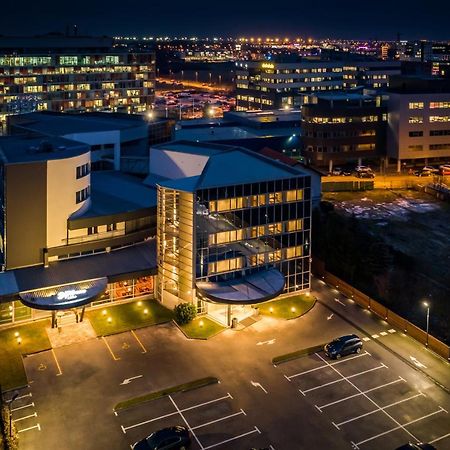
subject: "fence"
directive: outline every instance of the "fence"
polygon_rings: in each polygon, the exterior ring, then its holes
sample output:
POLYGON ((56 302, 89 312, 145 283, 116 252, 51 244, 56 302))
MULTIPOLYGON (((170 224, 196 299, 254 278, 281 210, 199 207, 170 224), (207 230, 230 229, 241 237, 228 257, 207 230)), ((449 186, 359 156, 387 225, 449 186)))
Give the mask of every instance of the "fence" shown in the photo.
MULTIPOLYGON (((313 263, 313 271, 315 275, 320 277, 328 284, 334 287, 347 297, 351 298, 360 306, 371 311, 376 315, 395 327, 403 331, 417 341, 425 345, 427 341, 427 333, 423 330, 368 296, 334 275, 326 271, 324 263, 315 259, 313 263)), ((441 341, 429 334, 428 339, 428 348, 436 353, 440 356, 450 361, 450 347, 441 341)))

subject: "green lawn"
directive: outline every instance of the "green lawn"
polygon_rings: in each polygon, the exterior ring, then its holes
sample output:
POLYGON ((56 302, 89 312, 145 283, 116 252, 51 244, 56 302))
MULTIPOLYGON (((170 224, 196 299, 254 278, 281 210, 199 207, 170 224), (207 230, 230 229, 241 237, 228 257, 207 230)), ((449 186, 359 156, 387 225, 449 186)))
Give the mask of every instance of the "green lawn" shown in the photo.
POLYGON ((98 336, 103 336, 118 333, 129 330, 167 322, 173 319, 173 312, 163 306, 155 300, 143 300, 119 305, 107 304, 102 308, 85 312, 98 336))
POLYGON ((4 330, 0 332, 0 383, 2 391, 26 385, 28 383, 22 360, 22 354, 29 354, 50 349, 51 345, 44 327, 49 327, 49 321, 40 321, 4 330))
POLYGON ((302 294, 275 300, 257 305, 260 314, 282 319, 293 319, 301 316, 309 311, 314 305, 316 300, 313 296, 309 296, 302 294))
POLYGON ((225 328, 214 321, 206 317, 197 317, 189 323, 184 325, 178 325, 183 332, 188 338, 197 339, 207 339, 212 337, 216 335, 225 329, 225 328))

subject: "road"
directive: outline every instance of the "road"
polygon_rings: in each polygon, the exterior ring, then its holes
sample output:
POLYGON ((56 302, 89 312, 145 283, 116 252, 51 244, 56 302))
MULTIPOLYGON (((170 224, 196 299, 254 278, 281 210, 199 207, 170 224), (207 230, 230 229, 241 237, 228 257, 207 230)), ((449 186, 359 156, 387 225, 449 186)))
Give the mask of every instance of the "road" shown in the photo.
POLYGON ((409 338, 360 308, 318 280, 313 281, 313 294, 320 299, 308 314, 298 319, 287 321, 265 318, 241 331, 227 330, 209 341, 188 340, 171 324, 147 328, 72 345, 35 355, 24 360, 31 387, 23 395, 32 395, 30 424, 20 433, 21 449, 115 449, 128 448, 133 442, 160 427, 178 423, 189 426, 196 436, 193 449, 247 450, 271 445, 275 450, 299 448, 366 449, 393 448, 407 441, 416 439, 432 441, 441 450, 450 449, 450 426, 449 365, 409 338), (364 353, 333 362, 318 353, 275 367, 271 363, 273 357, 329 341, 338 335, 356 333, 364 338, 364 353), (112 408, 118 401, 206 376, 218 376, 221 384, 155 402, 115 415, 112 408))

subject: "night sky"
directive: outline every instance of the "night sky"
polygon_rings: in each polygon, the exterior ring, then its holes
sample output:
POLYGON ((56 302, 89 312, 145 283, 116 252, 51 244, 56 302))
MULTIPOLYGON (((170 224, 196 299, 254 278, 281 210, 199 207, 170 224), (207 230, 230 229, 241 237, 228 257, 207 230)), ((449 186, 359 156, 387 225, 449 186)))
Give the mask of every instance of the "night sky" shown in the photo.
POLYGON ((364 1, 348 0, 310 0, 306 1, 248 0, 199 1, 177 0, 146 0, 140 2, 121 0, 23 0, 19 2, 5 0, 0 11, 0 34, 24 35, 66 30, 67 25, 77 23, 81 34, 102 35, 150 35, 245 36, 295 37, 300 36, 381 39, 395 40, 398 31, 404 39, 450 39, 449 17, 450 13, 450 1, 446 0, 368 0, 364 1))

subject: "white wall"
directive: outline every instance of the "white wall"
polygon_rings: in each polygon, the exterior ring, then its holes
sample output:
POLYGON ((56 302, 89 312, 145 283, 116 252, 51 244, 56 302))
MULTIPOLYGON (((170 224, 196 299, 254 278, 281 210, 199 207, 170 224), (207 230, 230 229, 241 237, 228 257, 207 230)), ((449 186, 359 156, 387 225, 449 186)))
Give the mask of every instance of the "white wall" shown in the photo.
POLYGON ((168 150, 151 148, 150 151, 150 162, 149 173, 165 177, 171 179, 175 179, 200 175, 209 158, 208 156, 177 152, 168 150))
MULTIPOLYGON (((119 130, 113 130, 111 131, 94 132, 84 133, 76 133, 64 135, 63 137, 90 145, 95 145, 114 144, 114 170, 120 170, 121 140, 119 130)), ((100 150, 92 152, 92 163, 101 160, 103 156, 109 154, 112 150, 100 150)))
POLYGON ((88 208, 90 204, 90 198, 78 204, 76 202, 76 192, 82 190, 90 185, 90 174, 77 180, 76 173, 77 167, 90 162, 90 151, 84 154, 76 157, 63 159, 56 159, 47 161, 47 247, 53 247, 63 245, 67 235, 67 220, 71 214, 83 208, 88 208))

